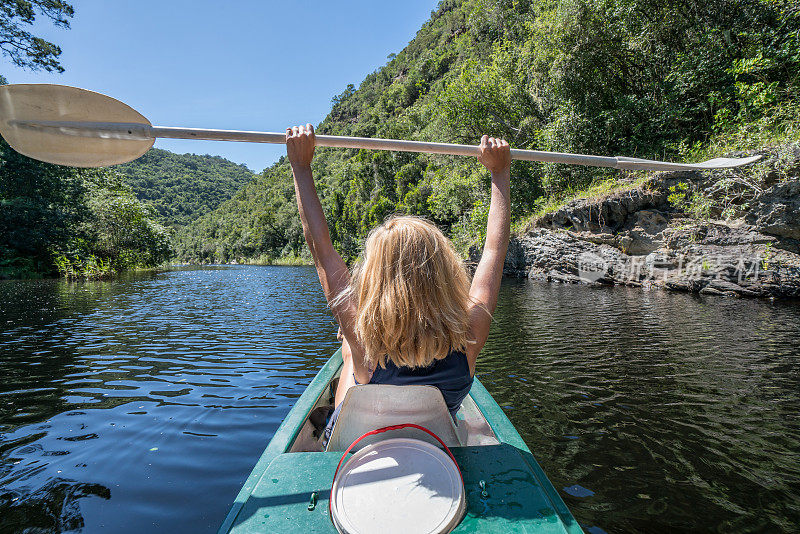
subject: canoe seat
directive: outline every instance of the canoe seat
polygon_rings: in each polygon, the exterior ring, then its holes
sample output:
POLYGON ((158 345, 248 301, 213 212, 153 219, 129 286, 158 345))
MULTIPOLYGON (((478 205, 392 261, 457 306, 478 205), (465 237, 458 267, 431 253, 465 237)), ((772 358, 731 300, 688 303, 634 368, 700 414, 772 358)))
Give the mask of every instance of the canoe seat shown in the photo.
MULTIPOLYGON (((327 446, 326 451, 344 451, 357 439, 367 432, 388 426, 406 423, 413 423, 425 427, 437 435, 448 446, 462 446, 466 441, 465 431, 457 428, 449 412, 439 389, 433 386, 407 385, 403 386, 366 384, 351 387, 347 392, 338 418, 327 446)), ((400 437, 419 439, 438 446, 438 442, 426 433, 414 428, 405 428, 367 437, 354 448, 353 453, 370 444, 386 439, 400 437)))

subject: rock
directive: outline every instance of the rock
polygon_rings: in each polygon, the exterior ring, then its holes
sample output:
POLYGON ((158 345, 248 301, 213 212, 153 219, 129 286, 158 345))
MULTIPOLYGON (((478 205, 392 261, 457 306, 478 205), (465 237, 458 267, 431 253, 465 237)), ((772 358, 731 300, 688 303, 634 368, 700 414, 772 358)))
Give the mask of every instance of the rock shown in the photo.
POLYGON ((689 282, 684 280, 677 280, 675 281, 670 281, 665 283, 665 287, 676 291, 687 292, 691 290, 689 282))
POLYGON ((755 227, 749 226, 742 223, 726 224, 719 224, 709 223, 706 227, 701 243, 704 245, 711 245, 724 246, 758 244, 775 243, 777 240, 774 236, 766 235, 757 231, 755 227))
POLYGON ((603 232, 598 233, 584 232, 566 232, 570 235, 578 239, 584 240, 596 244, 601 244, 613 246, 618 246, 618 237, 611 233, 603 232))
POLYGON ((645 209, 659 209, 668 207, 666 190, 662 188, 654 190, 643 187, 636 189, 616 193, 600 200, 584 199, 577 199, 568 203, 558 210, 543 216, 533 222, 533 226, 539 228, 571 230, 575 232, 604 232, 615 231, 623 227, 627 221, 629 215, 645 209))
POLYGON ((754 226, 762 233, 796 240, 800 240, 800 180, 794 180, 774 185, 762 193, 751 207, 745 219, 748 223, 754 226))
MULTIPOLYGON (((510 242, 504 265, 504 274, 512 276, 524 277, 528 270, 526 264, 525 254, 520 240, 512 238, 510 242)), ((474 247, 470 252, 471 258, 475 258, 475 264, 480 257, 480 250, 474 247)))
POLYGON ((740 294, 743 296, 754 298, 752 297, 758 297, 762 296, 762 293, 758 291, 755 291, 747 289, 743 289, 740 294))
POLYGON ((566 283, 580 283, 584 281, 583 279, 578 276, 567 273, 563 273, 553 270, 548 273, 547 278, 552 281, 556 281, 566 283))
MULTIPOLYGON (((595 199, 577 199, 533 222, 525 232, 511 240, 504 268, 504 274, 551 282, 622 285, 725 296, 799 298, 800 291, 800 143, 773 156, 773 163, 765 162, 760 184, 768 188, 755 197, 757 190, 746 181, 732 181, 739 189, 726 189, 719 173, 669 172, 655 174, 641 187, 595 199), (679 183, 690 183, 711 195, 748 194, 738 200, 741 206, 752 200, 750 212, 742 208, 741 218, 735 221, 695 221, 672 209, 668 202, 669 187, 679 183), (780 169, 778 181, 767 187, 776 178, 768 172, 780 169)), ((470 262, 474 265, 479 259, 480 249, 470 250, 470 262)))
POLYGON ((647 255, 661 247, 661 241, 655 236, 636 228, 634 228, 621 237, 619 241, 624 252, 630 255, 647 255))
POLYGON ((716 279, 711 281, 707 287, 717 290, 725 292, 731 292, 740 293, 744 290, 742 287, 735 283, 720 279, 716 279))
POLYGON ((667 226, 669 222, 663 213, 653 210, 643 210, 636 213, 633 218, 635 228, 637 227, 648 234, 655 235, 661 232, 667 226))
POLYGON ((739 295, 735 292, 729 291, 724 291, 707 286, 699 291, 700 294, 707 295, 719 296, 734 297, 739 295))

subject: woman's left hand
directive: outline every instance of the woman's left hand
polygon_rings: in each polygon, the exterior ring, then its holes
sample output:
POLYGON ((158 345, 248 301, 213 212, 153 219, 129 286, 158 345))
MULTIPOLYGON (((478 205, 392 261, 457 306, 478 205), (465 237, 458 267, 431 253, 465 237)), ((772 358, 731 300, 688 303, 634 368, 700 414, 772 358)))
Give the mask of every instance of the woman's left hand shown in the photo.
POLYGON ((504 173, 510 169, 511 160, 509 144, 504 139, 491 137, 483 135, 479 146, 480 150, 480 154, 477 160, 486 167, 493 175, 496 174, 504 173))
POLYGON ((305 126, 297 126, 286 129, 286 141, 287 153, 290 163, 293 168, 309 167, 313 158, 315 145, 315 139, 314 128, 310 123, 305 126))

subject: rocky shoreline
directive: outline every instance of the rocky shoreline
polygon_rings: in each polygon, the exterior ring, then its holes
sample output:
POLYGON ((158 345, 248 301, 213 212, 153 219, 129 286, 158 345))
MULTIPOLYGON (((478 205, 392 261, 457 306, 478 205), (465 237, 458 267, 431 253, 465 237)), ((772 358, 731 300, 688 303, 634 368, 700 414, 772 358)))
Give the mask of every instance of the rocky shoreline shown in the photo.
MULTIPOLYGON (((709 172, 664 172, 655 174, 637 186, 599 198, 573 200, 555 211, 532 221, 526 230, 512 239, 505 265, 505 275, 553 282, 635 286, 722 296, 784 298, 800 298, 800 143, 757 152, 765 157, 752 168, 709 172), (684 191, 687 199, 701 203, 705 216, 701 218, 688 214, 694 209, 683 198, 684 191)), ((473 250, 470 257, 476 261, 480 251, 473 250)))

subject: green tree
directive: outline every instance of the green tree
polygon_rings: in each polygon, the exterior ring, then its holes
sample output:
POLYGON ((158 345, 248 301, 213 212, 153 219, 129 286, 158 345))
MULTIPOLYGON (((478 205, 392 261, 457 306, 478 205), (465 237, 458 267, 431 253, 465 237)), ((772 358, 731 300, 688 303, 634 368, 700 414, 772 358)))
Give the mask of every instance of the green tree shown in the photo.
POLYGON ((0 0, 0 49, 5 56, 9 57, 13 64, 19 67, 31 69, 62 72, 65 70, 57 60, 63 50, 55 44, 34 35, 27 29, 33 26, 38 13, 45 17, 58 27, 69 28, 69 20, 74 14, 73 6, 61 0, 0 0))
POLYGON ((229 199, 242 187, 255 179, 255 174, 244 165, 237 164, 219 156, 188 154, 178 154, 154 148, 141 157, 131 162, 115 166, 115 170, 123 174, 138 198, 153 205, 163 224, 175 227, 184 225, 215 209, 223 202, 229 199))
MULTIPOLYGON (((477 144, 481 134, 506 137, 515 148, 666 158, 676 156, 682 146, 704 142, 712 132, 725 132, 764 120, 795 121, 800 107, 800 9, 796 0, 443 0, 413 40, 380 68, 332 99, 331 112, 316 129, 323 134, 411 139, 477 144)), ((489 175, 472 159, 428 155, 320 149, 313 162, 317 185, 335 246, 349 259, 356 258, 366 233, 390 212, 424 215, 446 229, 464 251, 481 238, 488 204, 489 175)), ((189 224, 177 239, 180 257, 245 258, 249 255, 273 257, 302 250, 288 164, 283 159, 214 211, 189 224)), ((512 169, 512 217, 518 223, 548 198, 569 196, 574 190, 611 178, 616 171, 572 166, 514 162, 512 169)))
POLYGON ((0 139, 0 277, 24 277, 61 274, 79 276, 86 274, 106 274, 131 268, 155 266, 168 260, 173 255, 168 231, 154 220, 152 208, 140 202, 120 175, 109 169, 78 169, 39 162, 21 155, 0 139), (99 265, 104 267, 98 271, 85 272, 89 267, 93 269, 99 265))
POLYGON ((4 140, 0 140, 0 260, 8 269, 35 272, 47 272, 53 269, 50 259, 50 247, 58 243, 64 243, 69 239, 76 224, 88 215, 88 209, 85 203, 85 192, 80 175, 76 169, 41 163, 21 155, 12 149, 4 140))

